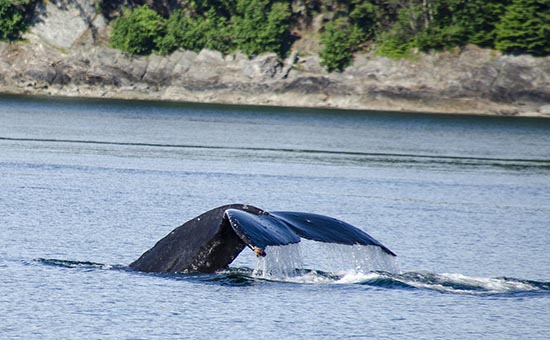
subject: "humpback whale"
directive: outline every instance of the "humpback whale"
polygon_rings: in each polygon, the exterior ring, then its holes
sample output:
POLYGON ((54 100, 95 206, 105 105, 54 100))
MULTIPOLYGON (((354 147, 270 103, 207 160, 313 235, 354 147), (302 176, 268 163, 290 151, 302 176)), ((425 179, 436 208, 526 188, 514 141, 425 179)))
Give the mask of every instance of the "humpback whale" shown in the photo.
POLYGON ((310 213, 282 211, 268 212, 250 205, 240 204, 229 204, 212 209, 186 222, 172 231, 128 266, 132 269, 147 272, 193 272, 212 273, 225 268, 248 246, 258 256, 266 256, 266 247, 292 244, 300 242, 301 238, 322 242, 350 245, 369 245, 379 247, 386 253, 392 256, 397 256, 391 250, 363 231, 343 221, 327 216, 310 213))

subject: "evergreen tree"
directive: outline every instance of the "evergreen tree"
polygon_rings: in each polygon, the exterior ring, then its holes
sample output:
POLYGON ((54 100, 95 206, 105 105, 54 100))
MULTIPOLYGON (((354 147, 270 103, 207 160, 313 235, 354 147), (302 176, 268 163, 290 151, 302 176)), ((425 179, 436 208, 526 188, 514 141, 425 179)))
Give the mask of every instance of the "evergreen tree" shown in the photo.
POLYGON ((393 22, 390 27, 383 31, 379 32, 376 38, 377 46, 376 54, 394 58, 401 58, 409 54, 410 50, 417 46, 417 42, 425 24, 425 19, 423 16, 423 10, 421 4, 417 3, 407 3, 396 7, 393 22))
POLYGON ((514 0, 512 4, 507 8, 506 13, 502 16, 501 21, 497 26, 495 46, 500 51, 511 53, 529 53, 535 55, 550 55, 550 0, 514 0))
POLYGON ((364 36, 361 40, 367 40, 373 37, 380 24, 383 13, 380 7, 375 3, 371 1, 357 0, 352 0, 350 6, 350 12, 349 14, 350 22, 363 32, 364 36))
POLYGON ((237 0, 236 13, 231 19, 234 42, 237 48, 248 55, 257 55, 264 52, 275 52, 281 55, 285 55, 288 45, 291 11, 288 3, 280 2, 274 2, 272 5, 270 0, 237 0))
MULTIPOLYGON (((528 53, 536 55, 550 55, 550 0, 320 0, 308 1, 304 3, 307 11, 313 10, 331 14, 332 18, 321 35, 322 48, 320 55, 323 64, 331 71, 342 71, 351 61, 354 53, 363 48, 372 46, 371 42, 375 42, 378 54, 398 58, 406 56, 413 50, 427 51, 460 47, 470 43, 511 53, 528 53)), ((114 21, 111 42, 112 46, 133 54, 147 54, 153 52, 168 53, 178 48, 188 49, 197 51, 204 48, 214 49, 226 53, 237 49, 251 56, 267 52, 275 52, 281 56, 285 55, 291 44, 290 27, 294 19, 289 0, 189 0, 182 3, 182 9, 175 12, 166 20, 145 5, 134 10, 124 10, 122 16, 114 21)), ((0 0, 0 39, 13 39, 20 31, 21 16, 13 12, 13 3, 28 3, 36 0, 0 0)))
POLYGON ((424 0, 423 13, 424 23, 424 27, 422 31, 418 36, 416 46, 425 51, 431 49, 446 49, 471 43, 486 47, 493 47, 496 33, 495 28, 505 10, 507 4, 511 0, 461 0, 433 1, 424 0))
POLYGON ((206 48, 217 50, 225 53, 230 51, 233 47, 230 37, 229 28, 225 17, 216 15, 215 9, 212 8, 202 15, 193 17, 187 15, 184 10, 179 10, 173 13, 167 21, 166 28, 166 35, 160 39, 158 44, 160 53, 165 54, 179 48, 196 51, 206 48))
POLYGON ((500 21, 500 17, 506 12, 506 7, 510 4, 512 0, 470 0, 465 2, 464 8, 457 16, 458 23, 465 28, 467 36, 467 42, 484 47, 494 48, 494 46, 496 35, 496 26, 500 21))

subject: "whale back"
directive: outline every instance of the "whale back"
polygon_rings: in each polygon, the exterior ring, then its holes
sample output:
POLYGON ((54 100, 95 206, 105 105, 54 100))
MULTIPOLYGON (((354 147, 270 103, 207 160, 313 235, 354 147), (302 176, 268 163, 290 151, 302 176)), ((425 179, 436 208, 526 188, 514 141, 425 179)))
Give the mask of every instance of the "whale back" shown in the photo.
POLYGON ((237 209, 254 213, 263 212, 258 208, 241 204, 229 204, 210 210, 186 222, 161 239, 150 249, 128 266, 133 269, 146 272, 213 272, 227 267, 247 245, 234 232, 224 214, 229 209, 237 209))

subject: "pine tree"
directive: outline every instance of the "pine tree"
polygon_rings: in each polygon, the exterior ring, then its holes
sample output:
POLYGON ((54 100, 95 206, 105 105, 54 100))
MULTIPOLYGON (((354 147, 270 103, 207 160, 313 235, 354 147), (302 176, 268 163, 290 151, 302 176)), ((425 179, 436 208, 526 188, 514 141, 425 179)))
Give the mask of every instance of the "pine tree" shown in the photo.
POLYGON ((505 12, 507 7, 513 0, 470 0, 465 3, 464 11, 461 14, 459 21, 466 29, 468 36, 468 42, 485 47, 494 48, 494 46, 496 35, 496 26, 499 22, 501 17, 505 12))
POLYGON ((550 55, 550 0, 514 0, 512 4, 508 7, 500 22, 497 27, 495 46, 500 51, 511 53, 529 53, 535 55, 550 55))
POLYGON ((256 55, 266 52, 275 52, 282 56, 286 53, 286 42, 288 38, 290 26, 291 9, 288 4, 281 1, 272 2, 269 0, 238 0, 236 7, 236 15, 231 17, 232 31, 234 38, 234 42, 237 48, 247 55, 256 55))

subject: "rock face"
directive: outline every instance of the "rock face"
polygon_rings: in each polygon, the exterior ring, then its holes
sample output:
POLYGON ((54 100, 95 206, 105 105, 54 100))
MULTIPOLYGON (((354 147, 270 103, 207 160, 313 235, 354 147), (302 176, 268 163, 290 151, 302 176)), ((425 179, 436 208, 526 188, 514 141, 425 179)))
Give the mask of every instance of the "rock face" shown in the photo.
POLYGON ((106 23, 102 15, 96 13, 94 2, 86 0, 52 0, 45 2, 40 2, 37 6, 37 12, 33 22, 31 33, 26 36, 32 41, 42 40, 48 45, 62 49, 70 49, 78 40, 85 38, 88 34, 93 40, 93 35, 106 27, 106 23))
POLYGON ((51 0, 40 8, 33 27, 25 37, 28 41, 11 44, 0 42, 0 92, 113 98, 148 99, 236 104, 271 105, 376 110, 515 115, 550 116, 550 58, 536 58, 528 56, 508 56, 471 46, 458 53, 445 52, 430 54, 419 54, 416 60, 395 60, 369 55, 357 55, 352 66, 341 73, 327 73, 320 65, 318 55, 299 56, 295 51, 285 60, 281 60, 274 54, 266 54, 250 59, 240 53, 225 56, 216 51, 204 50, 199 53, 179 50, 167 56, 128 56, 105 45, 108 28, 102 14, 95 11, 93 2, 88 0, 51 0))

